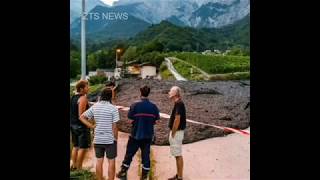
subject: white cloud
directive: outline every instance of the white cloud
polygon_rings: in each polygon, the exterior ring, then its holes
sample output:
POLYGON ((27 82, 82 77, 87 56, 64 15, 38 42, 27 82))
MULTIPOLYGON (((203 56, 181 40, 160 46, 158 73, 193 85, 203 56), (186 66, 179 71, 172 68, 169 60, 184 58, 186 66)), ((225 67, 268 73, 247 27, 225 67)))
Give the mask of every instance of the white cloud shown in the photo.
POLYGON ((119 0, 100 0, 103 2, 108 5, 112 6, 113 2, 117 1, 119 0))

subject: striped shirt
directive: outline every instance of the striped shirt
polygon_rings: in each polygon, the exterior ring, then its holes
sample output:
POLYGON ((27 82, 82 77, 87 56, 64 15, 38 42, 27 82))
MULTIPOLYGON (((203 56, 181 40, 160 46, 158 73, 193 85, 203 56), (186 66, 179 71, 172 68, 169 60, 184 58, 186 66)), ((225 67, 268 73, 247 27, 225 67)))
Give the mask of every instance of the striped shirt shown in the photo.
POLYGON ((113 105, 110 103, 106 101, 99 101, 89 108, 88 110, 84 112, 84 116, 85 116, 90 119, 94 119, 96 123, 95 134, 94 140, 94 144, 113 144, 115 139, 113 133, 112 128, 112 124, 120 120, 119 116, 119 112, 117 108, 113 105))

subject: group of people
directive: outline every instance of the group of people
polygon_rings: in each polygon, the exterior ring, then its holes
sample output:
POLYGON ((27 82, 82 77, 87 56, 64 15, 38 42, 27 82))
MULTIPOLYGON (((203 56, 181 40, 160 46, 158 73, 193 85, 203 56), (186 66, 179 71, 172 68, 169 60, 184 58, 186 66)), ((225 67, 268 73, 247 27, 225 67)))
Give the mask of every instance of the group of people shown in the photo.
MULTIPOLYGON (((105 87, 102 91, 98 102, 94 104, 90 107, 86 96, 89 90, 89 86, 88 82, 84 80, 80 80, 76 85, 76 94, 71 97, 70 119, 70 123, 73 147, 71 156, 72 164, 70 170, 81 169, 85 154, 91 143, 90 129, 94 129, 94 139, 93 141, 95 153, 97 159, 96 168, 96 175, 98 180, 103 180, 103 167, 104 155, 108 160, 108 178, 112 180, 116 177, 121 179, 127 177, 127 173, 133 157, 139 149, 141 150, 142 168, 141 180, 147 179, 150 169, 150 147, 155 134, 154 127, 160 119, 160 115, 158 107, 148 99, 150 92, 150 87, 144 86, 140 88, 140 99, 131 105, 128 114, 129 122, 132 126, 126 149, 126 153, 119 172, 115 175, 115 159, 117 156, 117 144, 118 134, 117 123, 120 119, 119 112, 116 106, 111 103, 114 95, 113 89, 109 87, 105 87)), ((184 131, 186 127, 186 111, 185 106, 181 98, 181 90, 178 86, 173 86, 168 93, 169 98, 174 102, 174 106, 170 118, 168 126, 170 129, 169 137, 170 149, 171 154, 176 158, 177 174, 168 180, 182 180, 183 174, 182 142, 184 137, 184 131)))

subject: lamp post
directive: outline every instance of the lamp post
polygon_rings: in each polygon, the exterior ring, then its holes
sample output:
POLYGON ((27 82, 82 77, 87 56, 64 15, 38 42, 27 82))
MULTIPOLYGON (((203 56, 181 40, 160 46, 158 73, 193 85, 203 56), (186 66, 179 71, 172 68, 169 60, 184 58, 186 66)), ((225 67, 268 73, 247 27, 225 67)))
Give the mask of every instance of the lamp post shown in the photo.
POLYGON ((119 53, 121 52, 121 49, 116 49, 116 66, 115 67, 117 68, 118 54, 119 53))
POLYGON ((85 10, 85 0, 82 0, 82 6, 81 23, 81 78, 82 80, 86 79, 86 51, 85 30, 85 17, 86 19, 85 10))

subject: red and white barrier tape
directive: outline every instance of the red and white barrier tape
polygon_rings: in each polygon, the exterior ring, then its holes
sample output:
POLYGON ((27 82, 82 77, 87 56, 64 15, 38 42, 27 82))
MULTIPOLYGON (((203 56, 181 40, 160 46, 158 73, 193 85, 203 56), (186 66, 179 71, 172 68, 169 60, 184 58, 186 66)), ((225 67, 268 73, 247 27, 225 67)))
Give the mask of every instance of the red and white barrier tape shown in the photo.
MULTIPOLYGON (((196 124, 199 124, 213 127, 224 130, 225 131, 229 131, 240 134, 250 136, 250 132, 246 130, 237 129, 228 127, 221 126, 209 124, 204 123, 191 120, 187 119, 187 123, 188 122, 196 124)), ((119 110, 128 111, 129 109, 129 107, 120 106, 116 106, 119 110)), ((170 115, 164 113, 160 113, 160 117, 168 119, 170 118, 170 115)))

